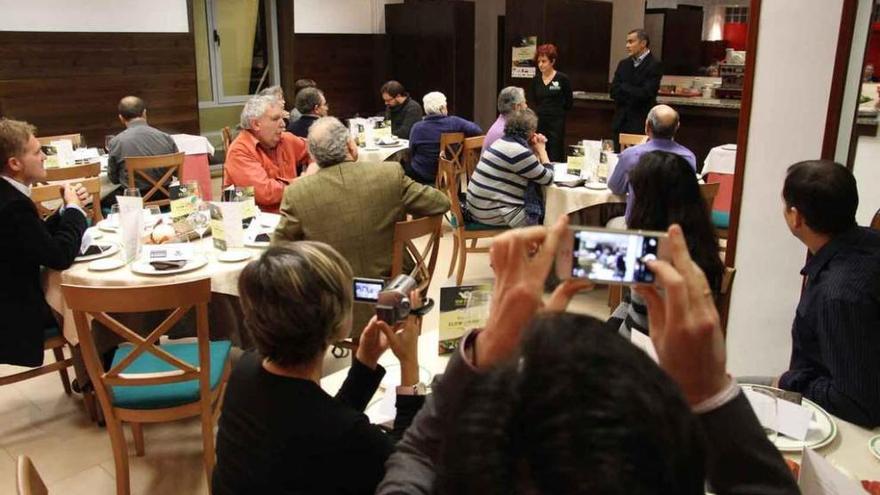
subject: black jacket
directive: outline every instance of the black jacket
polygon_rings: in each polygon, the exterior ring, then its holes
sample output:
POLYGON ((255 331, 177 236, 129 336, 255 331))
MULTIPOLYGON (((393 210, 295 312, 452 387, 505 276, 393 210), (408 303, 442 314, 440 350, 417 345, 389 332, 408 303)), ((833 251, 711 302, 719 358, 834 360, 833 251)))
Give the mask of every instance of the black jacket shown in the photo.
POLYGON ((29 198, 16 189, 4 179, 0 178, 0 281, 0 312, 3 316, 0 320, 0 363, 12 364, 32 367, 41 365, 43 360, 44 328, 51 314, 41 286, 40 273, 42 265, 58 271, 70 267, 79 251, 82 236, 87 226, 85 215, 71 208, 52 216, 44 222, 29 198))
POLYGON ((302 114, 298 119, 289 121, 286 130, 304 139, 307 139, 309 130, 311 126, 320 116, 309 114, 302 114))
POLYGON ((401 139, 409 139, 411 130, 413 125, 422 120, 423 112, 421 106, 414 100, 408 96, 404 103, 386 109, 386 120, 391 120, 392 134, 401 139))
POLYGON ((661 61, 654 57, 653 53, 649 53, 638 67, 634 67, 632 58, 628 57, 620 61, 617 68, 612 82, 610 94, 612 99, 616 102, 616 108, 612 123, 612 128, 615 134, 624 133, 644 134, 646 116, 651 108, 656 105, 656 97, 663 74, 661 61))

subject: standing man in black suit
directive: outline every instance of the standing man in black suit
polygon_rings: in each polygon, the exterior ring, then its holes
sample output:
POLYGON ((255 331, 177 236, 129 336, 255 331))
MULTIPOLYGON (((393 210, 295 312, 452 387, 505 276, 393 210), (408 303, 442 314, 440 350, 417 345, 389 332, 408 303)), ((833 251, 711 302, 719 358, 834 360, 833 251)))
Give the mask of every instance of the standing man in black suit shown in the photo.
POLYGON ((57 270, 67 269, 79 253, 82 237, 87 225, 86 215, 81 206, 89 195, 80 185, 63 185, 64 208, 43 222, 30 198, 30 186, 47 178, 43 163, 46 158, 35 135, 35 128, 26 122, 0 119, 0 282, 0 359, 0 363, 34 367, 43 364, 44 330, 58 325, 45 299, 40 280, 40 271, 42 266, 57 270))
POLYGON ((619 150, 619 133, 643 134, 644 124, 649 110, 656 105, 656 97, 663 74, 661 61, 650 52, 650 40, 644 29, 634 29, 627 34, 626 49, 630 56, 619 62, 612 82, 610 95, 616 104, 615 114, 612 120, 612 127, 615 150, 619 150))

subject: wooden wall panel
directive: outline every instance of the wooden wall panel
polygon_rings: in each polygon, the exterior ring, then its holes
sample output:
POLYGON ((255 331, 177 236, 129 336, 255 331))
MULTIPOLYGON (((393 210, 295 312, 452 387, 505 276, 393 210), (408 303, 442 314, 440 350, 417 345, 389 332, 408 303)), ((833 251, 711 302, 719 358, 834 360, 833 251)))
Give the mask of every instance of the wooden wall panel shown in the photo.
POLYGON ((120 33, 0 32, 0 104, 7 116, 28 121, 37 126, 41 135, 81 132, 89 145, 102 145, 106 134, 116 134, 123 129, 116 117, 116 107, 120 97, 136 94, 145 100, 151 124, 168 132, 199 133, 196 73, 193 37, 191 33, 120 33))
POLYGON ((551 43, 556 44, 560 52, 556 67, 569 76, 574 90, 606 92, 608 88, 608 80, 613 4, 604 1, 572 0, 507 0, 505 24, 506 44, 498 52, 504 57, 505 85, 516 85, 524 88, 531 83, 529 79, 511 79, 511 49, 515 41, 524 36, 538 36, 538 44, 551 43))
MULTIPOLYGON (((379 34, 295 34, 294 39, 295 54, 293 64, 294 79, 307 78, 315 80, 319 88, 325 93, 332 115, 345 120, 357 114, 362 116, 375 115, 384 112, 384 105, 378 90, 388 77, 387 61, 388 57, 388 46, 386 36, 379 34)), ((287 98, 292 109, 294 101, 292 93, 287 98)))
POLYGON ((447 98, 450 113, 469 120, 473 120, 474 96, 474 30, 475 14, 473 2, 408 0, 402 4, 389 4, 385 6, 386 30, 391 48, 389 64, 392 77, 402 83, 413 98, 421 104, 423 95, 432 91, 441 91, 447 98))

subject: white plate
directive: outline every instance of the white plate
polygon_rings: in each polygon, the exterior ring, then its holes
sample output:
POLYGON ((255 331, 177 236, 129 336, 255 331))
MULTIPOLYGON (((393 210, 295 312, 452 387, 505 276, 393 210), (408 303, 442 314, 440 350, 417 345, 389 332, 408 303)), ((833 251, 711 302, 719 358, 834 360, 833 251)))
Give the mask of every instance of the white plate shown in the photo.
POLYGON ((373 146, 375 147, 364 147, 363 150, 366 151, 378 151, 380 148, 377 146, 373 146))
POLYGON ((96 240, 102 238, 103 234, 97 227, 93 227, 88 229, 87 228, 87 232, 89 236, 90 236, 92 240, 96 240))
POLYGON ((109 219, 104 219, 98 223, 96 227, 101 231, 115 233, 118 229, 118 225, 115 221, 111 223, 109 219))
POLYGON ((380 147, 387 148, 400 147, 401 145, 401 143, 400 142, 396 142, 392 144, 377 143, 379 144, 376 144, 380 147))
POLYGON ((193 260, 189 260, 183 267, 169 270, 156 270, 147 260, 140 260, 131 264, 131 272, 142 275, 159 275, 159 276, 176 274, 189 272, 199 269, 207 264, 207 259, 201 256, 197 256, 193 260))
POLYGON ((251 258, 251 253, 247 251, 241 250, 230 250, 226 251, 219 251, 217 254, 217 259, 222 262, 230 263, 234 263, 244 261, 251 258))
POLYGON ((271 242, 245 241, 244 246, 252 248, 258 248, 262 249, 267 248, 270 246, 271 242))
POLYGON ((869 439, 868 446, 871 453, 878 459, 880 459, 880 435, 877 435, 869 439))
POLYGON ((102 258, 89 263, 87 268, 91 271, 109 271, 114 270, 120 268, 125 265, 124 261, 118 258, 102 258))
POLYGON ((109 248, 103 252, 91 255, 85 256, 79 256, 75 258, 74 262, 83 262, 95 260, 112 256, 119 251, 119 246, 115 244, 100 244, 103 246, 108 246, 109 248))
POLYGON ((592 190, 606 190, 608 189, 607 184, 598 182, 588 182, 583 186, 585 187, 592 190))
MULTIPOLYGON (((825 446, 832 442, 838 433, 838 429, 835 421, 825 410, 810 400, 803 398, 801 405, 814 412, 809 428, 806 439, 803 441, 793 439, 780 434, 776 438, 775 444, 778 449, 783 452, 800 452, 806 447, 817 449, 825 446)), ((741 384, 742 388, 761 389, 772 391, 780 391, 780 389, 761 385, 741 384)))

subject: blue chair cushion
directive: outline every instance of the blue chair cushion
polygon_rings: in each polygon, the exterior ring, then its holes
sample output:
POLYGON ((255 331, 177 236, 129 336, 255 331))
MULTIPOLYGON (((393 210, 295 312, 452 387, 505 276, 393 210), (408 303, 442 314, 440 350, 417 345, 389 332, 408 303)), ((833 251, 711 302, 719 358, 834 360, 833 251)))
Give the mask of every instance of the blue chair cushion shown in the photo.
MULTIPOLYGON (((199 401, 199 388, 198 379, 169 384, 141 386, 115 386, 111 387, 113 405, 120 408, 137 409, 157 409, 177 406, 199 401)), ((232 345, 229 341, 210 342, 210 386, 213 391, 218 386, 232 345)), ((171 371, 178 369, 148 352, 144 352, 122 372, 133 373, 141 373, 171 371)), ((198 348, 196 343, 179 343, 160 346, 163 350, 189 364, 197 367, 199 363, 198 356, 198 348)), ((113 361, 113 367, 117 364, 135 348, 130 345, 123 345, 116 351, 113 361)))
POLYGON ((712 222, 716 228, 727 229, 729 226, 730 214, 727 212, 716 210, 712 210, 712 222))

